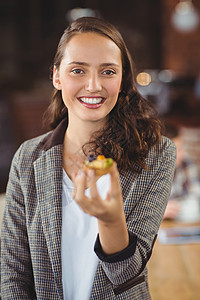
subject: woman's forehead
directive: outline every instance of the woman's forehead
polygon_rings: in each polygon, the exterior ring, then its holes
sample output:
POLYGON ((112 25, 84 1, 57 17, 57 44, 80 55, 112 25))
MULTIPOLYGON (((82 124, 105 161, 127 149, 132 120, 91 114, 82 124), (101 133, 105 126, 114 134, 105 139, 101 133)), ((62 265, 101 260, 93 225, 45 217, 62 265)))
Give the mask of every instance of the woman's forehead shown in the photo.
POLYGON ((101 60, 104 62, 111 62, 121 64, 121 52, 118 46, 109 38, 100 34, 92 32, 86 33, 79 33, 73 36, 65 46, 64 55, 63 59, 72 60, 91 59, 101 60))

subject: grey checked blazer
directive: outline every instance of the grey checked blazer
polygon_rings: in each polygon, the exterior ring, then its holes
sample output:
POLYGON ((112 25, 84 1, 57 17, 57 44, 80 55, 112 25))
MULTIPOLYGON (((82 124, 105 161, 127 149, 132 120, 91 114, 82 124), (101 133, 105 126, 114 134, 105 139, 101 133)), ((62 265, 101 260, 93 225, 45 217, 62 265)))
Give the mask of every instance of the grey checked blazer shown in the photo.
MULTIPOLYGON (((63 299, 61 253, 62 203, 62 159, 63 141, 66 125, 63 120, 55 130, 37 138, 28 141, 21 145, 13 159, 7 189, 7 202, 2 225, 1 285, 2 299, 31 299, 52 300, 63 299)), ((161 142, 151 150, 147 158, 148 171, 141 170, 139 175, 130 171, 120 175, 121 184, 124 202, 124 208, 128 228, 132 241, 128 247, 119 254, 104 257, 97 239, 95 249, 99 258, 99 262, 92 288, 90 299, 135 299, 140 300, 151 299, 149 292, 146 265, 151 253, 154 241, 163 216, 169 194, 175 166, 175 146, 169 139, 163 137, 161 142)))

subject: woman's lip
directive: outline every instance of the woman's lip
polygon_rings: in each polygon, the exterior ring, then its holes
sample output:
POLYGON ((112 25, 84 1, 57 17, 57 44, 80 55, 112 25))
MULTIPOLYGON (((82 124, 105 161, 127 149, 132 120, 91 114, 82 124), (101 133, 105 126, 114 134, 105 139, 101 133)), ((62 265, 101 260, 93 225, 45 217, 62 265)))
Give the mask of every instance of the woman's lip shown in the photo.
POLYGON ((105 100, 105 98, 100 96, 84 96, 82 97, 78 97, 78 100, 84 103, 91 104, 98 104, 105 100))
POLYGON ((92 109, 96 109, 102 106, 103 103, 105 102, 106 98, 102 97, 98 97, 92 96, 94 97, 79 97, 78 99, 81 104, 87 108, 92 109), (84 102, 80 99, 102 99, 101 102, 97 103, 90 103, 84 102))

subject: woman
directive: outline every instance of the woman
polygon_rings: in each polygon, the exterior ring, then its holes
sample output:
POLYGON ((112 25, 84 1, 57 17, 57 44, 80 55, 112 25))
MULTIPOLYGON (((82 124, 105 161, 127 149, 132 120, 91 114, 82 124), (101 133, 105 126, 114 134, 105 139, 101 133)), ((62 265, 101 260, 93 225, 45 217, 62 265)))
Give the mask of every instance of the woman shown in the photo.
POLYGON ((7 204, 4 217, 2 235, 2 299, 150 299, 146 265, 151 255, 152 249, 164 212, 169 194, 175 163, 175 148, 170 140, 161 136, 161 127, 148 103, 138 93, 134 83, 132 61, 121 35, 112 25, 103 20, 94 18, 79 18, 68 27, 60 40, 55 58, 52 77, 55 91, 48 113, 48 119, 54 131, 26 142, 20 147, 13 159, 7 191, 7 204), (82 163, 88 154, 96 155, 101 154, 113 158, 116 163, 110 174, 97 178, 93 172, 84 173, 82 163))

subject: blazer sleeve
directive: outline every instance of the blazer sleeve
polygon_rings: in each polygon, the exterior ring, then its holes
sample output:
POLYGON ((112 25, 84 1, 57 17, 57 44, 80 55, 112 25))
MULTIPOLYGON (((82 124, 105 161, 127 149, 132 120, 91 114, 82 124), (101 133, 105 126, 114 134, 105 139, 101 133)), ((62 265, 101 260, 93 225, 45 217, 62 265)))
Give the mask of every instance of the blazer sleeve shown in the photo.
POLYGON ((13 159, 11 166, 6 194, 6 205, 2 223, 1 244, 1 294, 2 300, 9 299, 36 299, 34 288, 34 282, 33 278, 28 239, 26 227, 26 223, 24 199, 22 189, 20 183, 20 177, 21 153, 22 145, 16 153, 13 159))
MULTIPOLYGON (((98 237, 95 246, 95 251, 99 258, 103 269, 110 281, 115 285, 120 285, 140 275, 144 269, 151 255, 153 246, 156 239, 158 230, 166 207, 170 192, 174 173, 176 157, 176 150, 174 145, 169 139, 165 139, 165 142, 158 146, 156 150, 152 151, 147 159, 149 168, 148 171, 142 171, 142 174, 130 184, 131 187, 126 194, 124 201, 124 206, 127 222, 127 227, 129 231, 130 242, 128 247, 121 252, 116 254, 107 256, 103 254, 98 237)), ((127 180, 131 181, 131 176, 127 180)))

